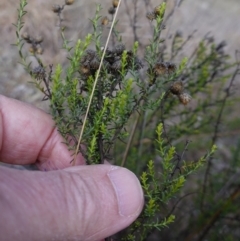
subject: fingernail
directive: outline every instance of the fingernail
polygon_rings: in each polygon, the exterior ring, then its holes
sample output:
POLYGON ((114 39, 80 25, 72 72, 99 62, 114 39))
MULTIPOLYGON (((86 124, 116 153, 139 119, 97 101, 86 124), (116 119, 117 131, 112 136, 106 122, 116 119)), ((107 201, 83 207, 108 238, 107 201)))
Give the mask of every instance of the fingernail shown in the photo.
POLYGON ((112 184, 115 191, 118 203, 119 213, 122 216, 135 216, 139 215, 142 209, 144 200, 143 197, 143 192, 139 181, 135 175, 132 172, 125 168, 113 168, 108 174, 108 176, 112 184))

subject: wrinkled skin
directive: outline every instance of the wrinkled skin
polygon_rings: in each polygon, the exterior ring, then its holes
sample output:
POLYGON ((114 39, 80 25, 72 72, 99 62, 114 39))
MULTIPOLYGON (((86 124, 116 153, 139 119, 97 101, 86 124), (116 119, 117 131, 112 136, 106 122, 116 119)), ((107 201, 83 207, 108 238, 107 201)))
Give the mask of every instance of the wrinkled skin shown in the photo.
POLYGON ((41 171, 18 170, 0 166, 0 226, 1 240, 17 241, 64 240, 80 240, 88 241, 101 240, 117 232, 131 224, 141 212, 143 205, 143 193, 138 180, 134 174, 126 169, 110 165, 102 165, 86 166, 82 155, 77 156, 77 166, 72 167, 70 161, 72 157, 67 148, 62 142, 62 138, 54 126, 54 122, 48 114, 30 105, 0 95, 0 162, 22 165, 35 163, 41 171))

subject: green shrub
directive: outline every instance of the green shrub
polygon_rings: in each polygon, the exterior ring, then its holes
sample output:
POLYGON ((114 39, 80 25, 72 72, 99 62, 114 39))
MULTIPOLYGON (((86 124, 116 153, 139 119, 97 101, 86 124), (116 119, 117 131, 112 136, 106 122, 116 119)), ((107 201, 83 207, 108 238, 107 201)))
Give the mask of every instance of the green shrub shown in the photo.
MULTIPOLYGON (((145 207, 139 218, 127 229, 116 235, 116 240, 151 240, 156 234, 157 240, 202 240, 207 237, 210 241, 216 239, 222 234, 218 231, 224 219, 231 216, 237 211, 240 189, 239 182, 227 184, 229 177, 239 173, 239 145, 232 151, 233 155, 232 160, 226 168, 230 172, 228 176, 217 172, 214 164, 218 156, 214 156, 224 114, 234 101, 231 91, 236 76, 239 72, 239 63, 232 61, 224 51, 224 43, 216 44, 212 38, 206 36, 192 53, 179 61, 179 55, 185 51, 186 42, 191 40, 191 36, 185 40, 179 32, 175 33, 171 40, 162 38, 161 33, 167 23, 165 16, 166 2, 160 4, 147 14, 146 21, 151 21, 153 28, 153 35, 148 45, 144 47, 144 56, 142 60, 137 53, 142 39, 135 42, 130 50, 125 48, 115 20, 118 1, 113 1, 113 6, 108 10, 113 19, 109 36, 112 40, 112 46, 103 45, 103 31, 109 24, 109 17, 101 15, 101 6, 96 4, 96 14, 92 20, 93 32, 73 43, 65 38, 62 13, 74 0, 67 4, 53 6, 53 11, 58 18, 62 41, 62 46, 68 54, 68 64, 66 68, 59 64, 55 66, 50 63, 43 63, 40 56, 42 52, 42 38, 33 38, 30 34, 22 32, 24 25, 23 18, 26 13, 24 9, 27 4, 27 0, 21 0, 16 27, 17 43, 21 62, 37 87, 43 94, 43 100, 48 100, 52 116, 69 149, 73 154, 73 159, 69 160, 74 165, 76 156, 80 151, 86 159, 87 164, 99 164, 107 160, 114 164, 124 166, 132 170, 140 178, 145 195, 145 207), (26 45, 30 46, 31 54, 39 65, 33 68, 24 49, 26 45), (189 175, 198 171, 195 175, 189 175)), ((235 231, 223 240, 233 240, 240 235, 235 231)), ((223 224, 230 230, 237 230, 230 221, 223 224)))

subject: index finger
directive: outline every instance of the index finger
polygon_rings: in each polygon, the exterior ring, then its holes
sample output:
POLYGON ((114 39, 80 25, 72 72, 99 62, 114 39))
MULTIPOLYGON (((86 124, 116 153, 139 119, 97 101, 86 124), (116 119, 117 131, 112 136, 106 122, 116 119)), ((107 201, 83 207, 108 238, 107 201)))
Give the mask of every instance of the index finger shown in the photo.
MULTIPOLYGON (((30 105, 16 100, 5 97, 0 95, 0 159, 2 162, 21 165, 37 163, 40 169, 48 170, 65 168, 71 166, 71 161, 73 157, 63 142, 63 139, 55 127, 55 125, 50 115, 46 114, 45 112, 30 105)), ((80 154, 77 159, 77 164, 84 164, 84 159, 80 154)))

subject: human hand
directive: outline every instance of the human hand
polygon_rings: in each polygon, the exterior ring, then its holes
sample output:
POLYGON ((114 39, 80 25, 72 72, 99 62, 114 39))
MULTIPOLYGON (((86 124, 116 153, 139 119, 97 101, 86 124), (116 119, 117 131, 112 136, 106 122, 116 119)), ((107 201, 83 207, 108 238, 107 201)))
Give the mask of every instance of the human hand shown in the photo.
POLYGON ((19 101, 0 96, 0 158, 2 162, 22 165, 35 163, 41 171, 26 171, 12 169, 0 166, 0 240, 19 241, 32 241, 65 240, 91 241, 103 239, 117 232, 131 224, 141 212, 143 205, 143 193, 138 180, 133 173, 124 168, 108 165, 102 165, 84 166, 84 160, 79 154, 77 161, 78 166, 71 167, 70 161, 72 158, 66 146, 62 143, 63 139, 55 128, 51 117, 42 111, 19 101))

